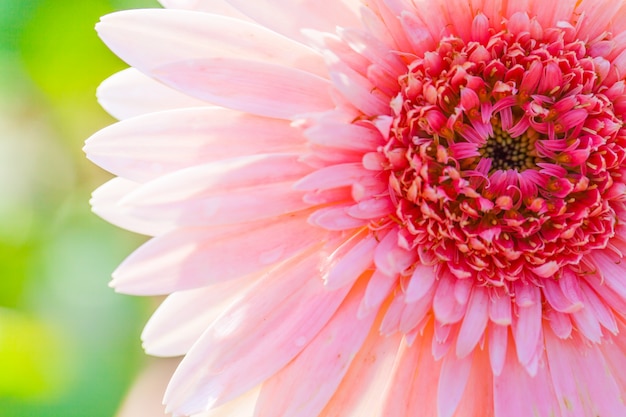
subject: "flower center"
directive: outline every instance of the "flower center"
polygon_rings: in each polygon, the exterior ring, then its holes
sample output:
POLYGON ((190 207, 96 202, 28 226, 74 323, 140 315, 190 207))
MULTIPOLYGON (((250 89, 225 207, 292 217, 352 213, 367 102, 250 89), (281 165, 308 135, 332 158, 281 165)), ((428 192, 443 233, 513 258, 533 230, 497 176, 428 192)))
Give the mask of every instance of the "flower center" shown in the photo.
POLYGON ((457 37, 443 38, 436 49, 407 63, 407 73, 398 77, 399 93, 391 100, 392 118, 388 142, 381 150, 396 211, 388 220, 399 225, 400 243, 460 278, 475 277, 486 285, 507 287, 519 279, 526 281, 553 276, 567 266, 584 270, 581 260, 591 250, 606 247, 614 232, 625 186, 621 165, 625 160, 622 113, 616 111, 612 100, 625 91, 622 82, 611 88, 602 84, 601 71, 596 69, 597 58, 586 55, 586 46, 580 41, 566 40, 566 34, 560 29, 546 30, 532 38, 527 30, 516 34, 506 30, 466 42, 457 37))
POLYGON ((530 168, 536 167, 537 159, 537 154, 535 150, 535 143, 539 135, 534 130, 529 129, 520 136, 513 137, 497 123, 492 123, 493 127, 493 134, 489 136, 485 144, 478 149, 481 158, 489 158, 491 161, 491 172, 498 170, 516 170, 520 172, 530 168))

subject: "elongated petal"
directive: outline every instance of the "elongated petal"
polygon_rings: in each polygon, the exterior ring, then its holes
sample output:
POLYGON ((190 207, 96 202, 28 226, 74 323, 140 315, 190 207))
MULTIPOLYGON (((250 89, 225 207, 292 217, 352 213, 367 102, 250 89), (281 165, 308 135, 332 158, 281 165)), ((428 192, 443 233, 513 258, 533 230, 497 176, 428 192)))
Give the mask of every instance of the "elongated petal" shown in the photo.
POLYGON ((100 131, 87 140, 84 150, 92 161, 117 175, 142 182, 191 166, 240 156, 271 152, 292 152, 302 147, 303 141, 300 132, 292 127, 285 121, 260 117, 216 107, 205 107, 152 113, 115 124, 100 131))
POLYGON ((291 40, 259 25, 228 17, 207 13, 196 13, 184 10, 131 10, 110 14, 102 18, 96 29, 103 40, 115 53, 134 67, 149 75, 153 69, 172 63, 197 59, 222 58, 241 58, 247 60, 268 63, 305 70, 322 76, 326 73, 321 56, 305 45, 291 40))
POLYGON ((155 223, 149 220, 130 215, 124 210, 120 208, 119 203, 122 200, 128 195, 140 188, 141 184, 122 178, 114 178, 98 188, 92 195, 90 202, 93 212, 110 223, 134 232, 150 236, 155 236, 172 230, 171 225, 155 223))
POLYGON ((263 271, 274 264, 288 259, 306 248, 324 240, 326 234, 322 229, 307 228, 305 233, 300 229, 305 223, 305 216, 281 217, 267 221, 222 227, 210 228, 179 229, 173 232, 160 236, 145 244, 122 263, 114 273, 114 279, 111 285, 121 292, 136 294, 162 294, 210 285, 244 276, 251 273, 263 271))
POLYGON ((292 38, 306 42, 306 38, 301 33, 302 28, 309 29, 322 30, 328 32, 334 32, 336 26, 359 26, 355 15, 358 8, 358 3, 353 1, 339 0, 322 4, 314 0, 282 0, 276 1, 262 0, 251 2, 244 0, 226 0, 232 5, 248 16, 267 27, 292 38))
POLYGON ((278 65, 233 58, 213 58, 180 61, 163 65, 153 70, 154 76, 165 83, 191 96, 222 106, 263 116, 289 119, 299 114, 326 110, 334 106, 330 97, 330 84, 324 79, 307 72, 278 65))
POLYGON ((471 293, 465 315, 457 339, 456 350, 456 354, 459 358, 463 358, 472 352, 480 340, 483 336, 488 321, 489 297, 486 290, 478 286, 474 286, 471 293))
POLYGON ((241 394, 275 373, 303 350, 326 324, 344 299, 349 289, 328 292, 317 277, 316 267, 320 259, 310 254, 283 265, 266 276, 255 285, 248 287, 246 294, 220 316, 189 352, 174 375, 164 399, 170 410, 184 415, 202 411, 219 405, 241 394), (265 360, 258 361, 259 356, 265 360))
POLYGON ((306 166, 297 162, 295 157, 287 155, 260 155, 221 161, 179 171, 159 178, 146 184, 124 198, 119 204, 119 209, 126 215, 132 218, 150 220, 165 227, 172 226, 204 226, 236 223, 272 217, 307 208, 308 204, 302 202, 302 193, 291 190, 291 181, 310 171, 306 166))
POLYGON ((260 415, 278 414, 316 417, 333 395, 370 330, 376 316, 372 314, 359 320, 355 320, 360 302, 364 294, 365 285, 357 283, 330 321, 292 362, 263 384, 256 411, 260 415), (307 375, 306 379, 302 380, 302 375, 307 375))
POLYGON ((102 107, 110 114, 120 120, 144 114, 166 110, 194 107, 211 106, 206 102, 186 95, 162 84, 133 68, 129 68, 113 75, 100 84, 97 91, 98 100, 102 107))

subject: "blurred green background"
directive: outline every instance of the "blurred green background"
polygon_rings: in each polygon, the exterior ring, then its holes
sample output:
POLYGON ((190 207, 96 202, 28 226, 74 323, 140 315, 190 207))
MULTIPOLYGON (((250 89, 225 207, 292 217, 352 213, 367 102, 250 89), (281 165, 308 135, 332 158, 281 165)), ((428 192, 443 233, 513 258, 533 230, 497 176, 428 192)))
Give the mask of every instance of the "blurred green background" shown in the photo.
POLYGON ((140 347, 139 335, 151 308, 146 300, 115 294, 107 285, 110 274, 119 262, 141 242, 141 238, 115 228, 90 213, 88 202, 91 191, 111 177, 86 160, 81 150, 84 140, 95 131, 113 122, 96 103, 95 90, 100 81, 126 66, 109 52, 97 37, 93 28, 100 16, 115 10, 158 6, 157 1, 101 0, 77 1, 41 0, 0 0, 0 417, 112 417, 145 358, 140 347))

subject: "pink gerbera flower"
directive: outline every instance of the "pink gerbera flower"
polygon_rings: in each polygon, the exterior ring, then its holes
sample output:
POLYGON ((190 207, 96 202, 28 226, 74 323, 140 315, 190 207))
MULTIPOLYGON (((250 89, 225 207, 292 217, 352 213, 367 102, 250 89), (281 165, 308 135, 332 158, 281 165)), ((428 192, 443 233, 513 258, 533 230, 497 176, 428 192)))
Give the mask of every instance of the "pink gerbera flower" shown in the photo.
POLYGON ((108 46, 133 67, 106 80, 98 92, 103 106, 122 121, 93 135, 85 148, 90 159, 118 176, 93 194, 94 211, 116 225, 155 237, 130 256, 114 274, 113 287, 129 294, 171 294, 148 323, 143 335, 146 351, 156 355, 186 355, 171 381, 164 401, 175 415, 229 416, 626 417, 626 262, 626 128, 626 3, 612 0, 367 0, 241 0, 213 1, 163 0, 169 10, 132 10, 105 16, 97 29, 108 46))

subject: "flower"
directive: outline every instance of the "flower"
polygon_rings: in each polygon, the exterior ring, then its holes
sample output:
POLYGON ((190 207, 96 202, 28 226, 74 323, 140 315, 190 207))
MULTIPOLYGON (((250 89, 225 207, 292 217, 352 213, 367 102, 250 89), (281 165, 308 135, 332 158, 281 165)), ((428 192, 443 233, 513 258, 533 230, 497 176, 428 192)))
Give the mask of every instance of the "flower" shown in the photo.
POLYGON ((155 355, 186 355, 170 382, 164 401, 175 415, 201 415, 500 417, 616 417, 625 416, 626 316, 626 192, 626 93, 626 4, 607 0, 566 0, 558 2, 481 0, 249 1, 204 2, 163 0, 168 10, 130 10, 104 17, 97 29, 107 45, 133 67, 108 79, 99 90, 101 104, 122 121, 95 134, 85 146, 89 158, 118 176, 93 194, 94 211, 112 223, 154 237, 118 267, 112 286, 129 294, 170 294, 143 331, 145 349, 155 355))

